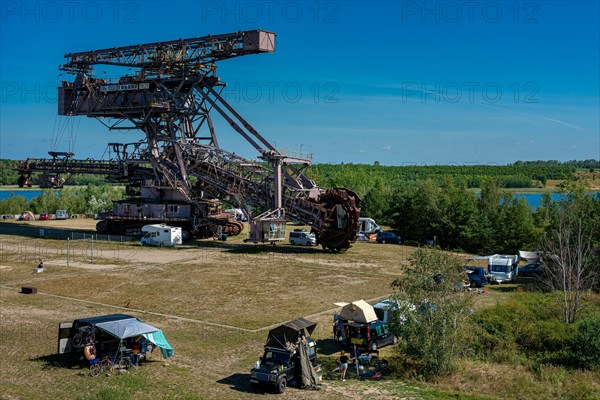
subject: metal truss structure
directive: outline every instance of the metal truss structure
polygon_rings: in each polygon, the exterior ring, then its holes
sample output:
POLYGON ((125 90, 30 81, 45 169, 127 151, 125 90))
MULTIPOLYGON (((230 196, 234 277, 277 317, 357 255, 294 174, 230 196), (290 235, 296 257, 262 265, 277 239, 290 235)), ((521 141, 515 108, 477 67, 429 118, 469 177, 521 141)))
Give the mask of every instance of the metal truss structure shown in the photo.
MULTIPOLYGON (((54 174, 96 173, 105 175, 111 182, 125 182, 141 194, 141 202, 180 202, 192 205, 190 233, 197 236, 211 231, 215 218, 207 209, 206 202, 212 199, 220 199, 243 209, 250 216, 267 213, 278 218, 291 217, 312 227, 323 247, 333 251, 344 251, 355 241, 358 224, 360 198, 350 190, 321 188, 303 174, 311 161, 281 154, 244 119, 221 95, 224 85, 216 74, 216 62, 245 55, 275 51, 275 33, 255 30, 226 34, 66 54, 66 63, 59 68, 74 76, 73 81, 64 81, 59 88, 58 115, 95 117, 110 130, 142 130, 146 140, 130 145, 111 144, 117 157, 112 160, 76 160, 65 154, 53 155, 53 159, 31 159, 21 162, 19 184, 30 184, 32 172, 41 172, 49 176, 54 174), (214 113, 219 115, 258 152, 258 160, 246 159, 220 148, 212 119, 214 113), (127 67, 130 73, 112 81, 98 77, 93 70, 96 65, 127 67)), ((117 223, 109 214, 100 226, 104 231, 121 230, 128 223, 126 218, 117 223)), ((47 184, 61 184, 59 179, 47 184)))

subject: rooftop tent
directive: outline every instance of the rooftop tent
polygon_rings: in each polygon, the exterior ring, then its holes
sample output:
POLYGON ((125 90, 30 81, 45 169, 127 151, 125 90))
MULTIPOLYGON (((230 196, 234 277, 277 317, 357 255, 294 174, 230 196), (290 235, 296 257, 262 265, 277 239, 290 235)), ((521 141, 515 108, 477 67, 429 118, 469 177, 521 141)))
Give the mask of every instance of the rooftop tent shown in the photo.
POLYGON ((363 323, 369 323, 378 320, 374 308, 364 300, 360 300, 347 304, 345 304, 342 308, 339 314, 340 318, 347 320, 352 321, 363 323))
POLYGON ((295 344, 300 337, 304 335, 304 329, 309 336, 313 332, 317 324, 305 318, 300 318, 295 320, 287 322, 269 331, 267 345, 269 345, 288 348, 290 344, 295 344))
POLYGON ((125 339, 157 331, 159 329, 144 323, 135 318, 131 318, 129 319, 118 320, 94 324, 100 329, 120 339, 125 339))

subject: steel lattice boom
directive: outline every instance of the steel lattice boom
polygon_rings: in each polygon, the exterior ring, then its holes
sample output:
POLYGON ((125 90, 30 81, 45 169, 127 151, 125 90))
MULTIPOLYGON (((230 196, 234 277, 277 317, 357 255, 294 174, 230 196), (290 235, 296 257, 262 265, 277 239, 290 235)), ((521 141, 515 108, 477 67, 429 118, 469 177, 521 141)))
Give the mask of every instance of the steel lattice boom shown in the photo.
POLYGON ((123 232, 139 228, 141 223, 150 219, 179 223, 191 235, 209 237, 217 226, 230 233, 239 233, 244 227, 222 216, 215 201, 225 201, 245 210, 247 216, 268 215, 283 219, 287 215, 311 226, 324 248, 335 251, 346 250, 357 238, 360 198, 350 190, 320 188, 302 173, 311 161, 282 155, 220 95, 225 85, 216 74, 216 62, 250 54, 275 52, 275 33, 255 30, 227 34, 169 41, 66 54, 67 61, 60 68, 75 76, 72 81, 65 81, 59 88, 58 114, 66 116, 84 116, 96 118, 111 130, 131 130, 144 132, 145 140, 135 144, 135 152, 128 154, 125 146, 113 144, 119 157, 107 163, 100 161, 84 162, 67 157, 48 160, 26 160, 20 167, 20 183, 31 184, 30 173, 99 173, 114 181, 127 182, 130 189, 136 188, 138 197, 119 202, 112 213, 106 215, 97 228, 106 232, 123 232), (237 133, 258 152, 259 161, 246 159, 220 148, 212 119, 214 115, 219 115, 237 133), (96 65, 128 67, 127 73, 115 81, 100 77, 93 71, 96 65))

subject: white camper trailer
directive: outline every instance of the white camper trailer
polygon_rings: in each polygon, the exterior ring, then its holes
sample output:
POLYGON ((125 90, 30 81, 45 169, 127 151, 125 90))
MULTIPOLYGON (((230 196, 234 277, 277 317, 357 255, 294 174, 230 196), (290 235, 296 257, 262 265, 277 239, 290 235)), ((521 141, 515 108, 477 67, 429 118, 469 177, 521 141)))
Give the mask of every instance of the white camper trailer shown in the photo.
POLYGON ((518 266, 520 258, 519 255, 503 255, 496 254, 489 256, 478 256, 469 258, 466 260, 487 260, 489 277, 491 282, 502 283, 513 281, 517 276, 518 272, 518 266))
POLYGON ((162 246, 166 246, 171 247, 182 244, 182 231, 181 227, 173 227, 162 224, 158 224, 154 225, 146 225, 142 227, 142 231, 146 234, 141 239, 141 245, 162 246))

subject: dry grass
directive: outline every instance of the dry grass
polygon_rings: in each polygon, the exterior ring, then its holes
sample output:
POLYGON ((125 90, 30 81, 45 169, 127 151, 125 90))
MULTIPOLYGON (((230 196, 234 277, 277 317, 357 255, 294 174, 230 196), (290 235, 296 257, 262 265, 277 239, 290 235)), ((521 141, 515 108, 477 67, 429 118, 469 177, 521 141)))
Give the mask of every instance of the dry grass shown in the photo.
MULTIPOLYGON (((95 243, 95 256, 92 264, 90 249, 81 243, 71 243, 71 256, 67 267, 65 241, 3 235, 0 247, 0 302, 2 309, 2 322, 0 326, 0 369, 2 373, 0 392, 6 398, 52 397, 57 398, 250 398, 256 395, 249 390, 248 371, 262 351, 266 330, 255 332, 208 325, 204 321, 252 330, 308 315, 320 324, 314 336, 325 339, 331 335, 331 313, 333 302, 383 297, 390 292, 389 283, 401 273, 413 249, 400 246, 359 243, 346 254, 327 254, 316 248, 243 244, 241 236, 223 243, 204 241, 174 249, 145 248, 135 244, 95 243), (82 370, 55 366, 56 338, 58 322, 116 312, 126 312, 163 329, 177 354, 167 367, 161 362, 150 363, 129 375, 91 378, 81 375, 82 370), (18 294, 19 287, 36 286, 40 294, 31 296, 18 294), (41 274, 30 273, 41 257, 48 268, 41 274)), ((293 391, 293 396, 300 398, 347 398, 346 390, 330 390, 326 387, 322 392, 293 391)), ((95 221, 74 220, 77 229, 91 229, 95 221)), ((66 226, 64 221, 37 221, 32 224, 55 228, 57 223, 66 226)))
MULTIPOLYGON (((67 267, 65 241, 3 235, 0 241, 0 394, 1 398, 112 399, 183 398, 255 398, 258 394, 250 390, 247 373, 261 353, 268 326, 306 315, 319 324, 314 335, 322 347, 321 357, 332 362, 336 355, 324 339, 331 338, 331 310, 335 301, 380 298, 390 293, 389 283, 401 274, 414 249, 404 246, 358 243, 345 254, 326 254, 319 249, 287 246, 258 246, 242 243, 242 236, 224 242, 201 241, 174 249, 145 248, 136 244, 96 243, 93 264, 85 242, 72 243, 70 260, 67 267), (167 366, 159 358, 130 374, 91 378, 82 374, 82 369, 64 367, 55 363, 58 322, 124 311, 162 329, 177 353, 167 366), (17 292, 25 284, 37 287, 41 295, 22 295, 17 292), (43 274, 30 274, 41 256, 48 267, 43 274), (213 326, 207 323, 224 324, 232 327, 213 326)), ((524 367, 474 363, 465 363, 460 373, 428 385, 392 380, 382 382, 326 381, 323 390, 315 392, 292 389, 286 396, 309 399, 339 399, 372 397, 385 398, 443 398, 455 393, 472 393, 472 397, 512 397, 541 398, 560 397, 569 390, 586 398, 590 384, 598 376, 585 373, 567 373, 559 369, 549 369, 536 373, 524 367), (524 393, 502 388, 512 383, 524 393)), ((510 296, 510 285, 494 286, 488 295, 477 295, 478 307, 487 307, 510 296)), ((77 229, 92 229, 95 221, 74 220, 77 229)), ((58 221, 34 222, 49 227, 58 221)), ((385 349, 385 356, 393 355, 393 349, 385 349)), ((267 393, 262 396, 281 398, 267 393)))

